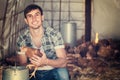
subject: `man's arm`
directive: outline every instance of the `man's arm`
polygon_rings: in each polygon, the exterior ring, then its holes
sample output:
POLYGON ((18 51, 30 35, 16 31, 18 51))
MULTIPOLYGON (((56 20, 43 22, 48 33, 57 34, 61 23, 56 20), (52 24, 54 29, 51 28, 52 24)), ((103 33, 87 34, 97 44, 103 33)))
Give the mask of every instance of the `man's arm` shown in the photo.
POLYGON ((34 56, 30 58, 31 63, 37 66, 47 65, 50 66, 57 68, 60 67, 66 67, 67 61, 66 56, 66 52, 64 48, 60 48, 56 49, 56 54, 58 58, 56 59, 49 59, 47 58, 45 53, 44 52, 40 52, 44 55, 41 57, 40 57, 36 55, 32 55, 34 56))
POLYGON ((64 48, 60 48, 56 49, 56 54, 58 58, 59 59, 51 60, 53 59, 48 59, 47 65, 49 65, 55 67, 66 67, 67 61, 66 56, 66 52, 64 48))

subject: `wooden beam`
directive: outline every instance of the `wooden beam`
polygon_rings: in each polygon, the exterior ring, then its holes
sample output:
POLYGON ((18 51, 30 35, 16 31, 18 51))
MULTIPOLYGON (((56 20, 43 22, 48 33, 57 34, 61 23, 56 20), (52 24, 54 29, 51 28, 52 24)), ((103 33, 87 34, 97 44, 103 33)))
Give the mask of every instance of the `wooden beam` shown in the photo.
POLYGON ((85 39, 86 43, 87 41, 91 41, 91 0, 85 0, 85 39))

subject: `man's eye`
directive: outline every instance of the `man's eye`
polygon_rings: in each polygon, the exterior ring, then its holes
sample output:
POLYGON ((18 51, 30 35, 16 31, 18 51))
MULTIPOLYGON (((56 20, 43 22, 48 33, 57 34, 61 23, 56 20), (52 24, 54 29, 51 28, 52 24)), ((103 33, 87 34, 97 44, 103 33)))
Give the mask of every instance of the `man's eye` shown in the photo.
POLYGON ((30 17, 29 18, 33 16, 29 15, 26 17, 30 17))
POLYGON ((37 13, 36 12, 36 16, 39 16, 41 14, 37 13))
POLYGON ((32 15, 27 15, 28 18, 32 17, 32 15))

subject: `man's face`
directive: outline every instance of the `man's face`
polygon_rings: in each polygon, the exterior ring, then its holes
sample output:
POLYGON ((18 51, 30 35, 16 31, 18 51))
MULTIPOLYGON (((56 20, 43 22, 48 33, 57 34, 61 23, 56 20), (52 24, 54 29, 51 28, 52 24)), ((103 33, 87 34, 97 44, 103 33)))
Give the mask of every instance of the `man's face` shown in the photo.
POLYGON ((43 17, 44 16, 40 14, 42 13, 38 10, 40 9, 35 9, 26 14, 25 22, 29 25, 30 28, 36 29, 42 26, 43 17))

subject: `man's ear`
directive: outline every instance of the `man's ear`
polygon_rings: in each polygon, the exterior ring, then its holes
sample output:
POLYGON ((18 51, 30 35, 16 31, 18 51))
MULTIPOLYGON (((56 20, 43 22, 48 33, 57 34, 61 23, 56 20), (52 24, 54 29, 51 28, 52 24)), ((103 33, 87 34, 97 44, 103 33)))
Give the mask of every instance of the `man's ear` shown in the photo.
POLYGON ((28 23, 28 22, 26 18, 24 20, 27 25, 28 23))
POLYGON ((42 15, 42 21, 44 21, 44 15, 42 15))

